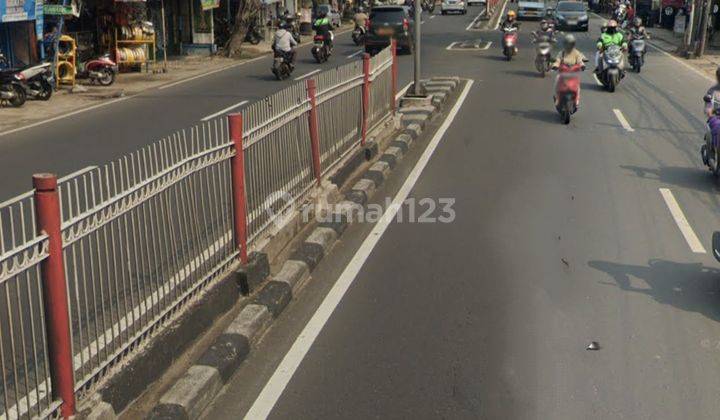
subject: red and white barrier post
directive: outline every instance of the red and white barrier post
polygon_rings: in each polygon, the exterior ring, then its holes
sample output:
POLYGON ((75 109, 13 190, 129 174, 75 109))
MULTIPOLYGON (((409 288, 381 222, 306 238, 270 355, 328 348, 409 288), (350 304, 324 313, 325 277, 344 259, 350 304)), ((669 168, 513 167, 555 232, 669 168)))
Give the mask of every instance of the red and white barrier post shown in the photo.
POLYGON ((234 213, 234 222, 235 244, 240 253, 241 262, 246 264, 248 259, 247 246, 247 215, 244 160, 243 139, 243 120, 241 114, 230 114, 228 118, 230 133, 230 138, 236 153, 231 159, 232 184, 234 213))
POLYGON ((57 177, 52 174, 35 174, 33 178, 34 194, 37 217, 37 230, 48 236, 48 257, 41 262, 41 271, 46 330, 49 358, 49 365, 53 397, 62 400, 60 411, 62 418, 68 418, 75 414, 74 373, 70 329, 70 320, 65 272, 64 268, 59 195, 57 187, 57 177))
POLYGON ((318 120, 316 100, 316 91, 317 93, 316 82, 314 79, 307 79, 306 83, 308 99, 310 104, 310 111, 308 117, 309 128, 311 141, 311 148, 313 163, 314 174, 319 186, 321 183, 321 171, 320 152, 319 137, 318 120))
POLYGON ((398 68, 397 51, 397 41, 394 37, 391 40, 392 64, 391 70, 392 84, 391 109, 395 112, 397 108, 397 99, 396 101, 397 93, 398 68))
POLYGON ((363 57, 363 72, 364 74, 362 96, 362 118, 361 145, 364 146, 366 142, 367 132, 368 118, 370 95, 370 55, 364 52, 363 57))

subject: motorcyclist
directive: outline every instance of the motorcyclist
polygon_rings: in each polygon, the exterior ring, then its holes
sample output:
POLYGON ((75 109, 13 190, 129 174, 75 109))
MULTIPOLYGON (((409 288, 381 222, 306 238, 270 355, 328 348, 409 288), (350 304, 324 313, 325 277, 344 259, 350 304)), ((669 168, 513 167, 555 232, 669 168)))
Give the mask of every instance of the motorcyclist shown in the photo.
POLYGON ((539 29, 532 33, 535 39, 542 38, 540 37, 547 36, 551 42, 555 42, 555 29, 551 26, 549 21, 544 19, 540 21, 539 29))
POLYGON ((617 20, 610 20, 601 35, 596 44, 597 50, 595 57, 595 72, 599 74, 602 71, 601 66, 601 55, 607 48, 615 44, 625 50, 627 49, 627 41, 622 32, 618 28, 617 20))
POLYGON ((356 30, 358 27, 364 34, 366 24, 369 18, 367 14, 366 14, 364 9, 361 5, 361 7, 359 7, 353 18, 355 25, 356 30))
POLYGON ((289 29, 291 28, 289 23, 285 21, 280 23, 279 29, 275 32, 273 44, 272 48, 275 54, 283 54, 290 64, 294 64, 295 54, 295 48, 298 44, 289 29))
POLYGON ((327 12, 324 10, 320 10, 318 14, 317 18, 313 24, 313 28, 316 32, 316 36, 322 36, 324 39, 324 44, 332 51, 332 35, 331 28, 332 28, 330 20, 327 16, 327 12))
POLYGON ((504 32, 510 28, 519 29, 519 23, 517 20, 517 16, 515 11, 511 10, 507 13, 506 17, 501 24, 501 30, 504 32))
MULTIPOLYGON (((553 70, 559 69, 562 64, 569 66, 581 65, 581 69, 585 71, 585 64, 586 58, 576 47, 576 40, 574 36, 568 33, 563 39, 562 45, 563 47, 562 51, 557 55, 556 59, 552 65, 553 70)), ((576 99, 576 106, 579 106, 579 90, 576 99)), ((555 101, 556 106, 560 105, 556 96, 555 101)))
POLYGON ((708 119, 707 121, 712 137, 713 145, 708 146, 718 145, 718 135, 720 135, 720 116, 717 115, 715 102, 716 104, 720 99, 720 66, 716 70, 716 84, 709 89, 706 94, 705 109, 705 114, 708 119))
POLYGON ((645 28, 642 24, 642 20, 640 17, 636 17, 633 21, 633 26, 629 29, 628 33, 630 39, 638 38, 642 38, 649 39, 649 35, 645 28))

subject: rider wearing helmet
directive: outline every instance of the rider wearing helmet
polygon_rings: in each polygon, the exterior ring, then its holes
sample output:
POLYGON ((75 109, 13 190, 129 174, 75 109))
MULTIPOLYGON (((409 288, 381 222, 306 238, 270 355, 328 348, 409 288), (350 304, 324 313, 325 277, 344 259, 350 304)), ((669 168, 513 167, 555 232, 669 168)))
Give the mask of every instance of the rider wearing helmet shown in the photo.
POLYGON ((534 38, 537 39, 541 37, 545 36, 549 38, 550 42, 555 42, 555 31, 554 29, 547 20, 543 19, 540 23, 539 30, 533 33, 534 38))
POLYGON ((559 68, 562 63, 569 66, 579 65, 583 65, 586 60, 585 56, 576 48, 576 40, 574 36, 568 33, 563 39, 563 50, 558 55, 553 65, 553 68, 559 68))
POLYGON ((638 38, 649 38, 649 34, 647 32, 645 28, 642 24, 642 20, 640 17, 636 17, 633 21, 633 24, 629 31, 629 39, 638 38))
POLYGON ((355 24, 355 28, 360 28, 364 33, 366 23, 369 18, 364 9, 361 5, 355 14, 353 19, 355 24))
POLYGON ((505 18, 501 25, 502 30, 505 31, 507 27, 508 28, 513 28, 518 29, 519 27, 519 23, 517 20, 517 16, 515 11, 513 10, 509 10, 505 18))
POLYGON ((600 63, 601 64, 600 56, 606 49, 612 45, 616 45, 620 47, 624 50, 627 49, 627 42, 621 30, 619 30, 617 22, 614 20, 610 20, 604 29, 596 44, 597 48, 595 59, 596 73, 601 73, 600 63))
POLYGON ((332 34, 331 30, 332 28, 330 20, 327 16, 327 12, 323 9, 320 9, 318 13, 317 18, 313 24, 313 28, 316 32, 316 35, 324 37, 324 43, 332 50, 332 34))
POLYGON ((279 26, 279 29, 275 32, 273 44, 272 48, 275 54, 282 54, 286 57, 290 64, 294 64, 295 54, 295 48, 298 44, 289 29, 292 26, 286 21, 282 21, 279 26))

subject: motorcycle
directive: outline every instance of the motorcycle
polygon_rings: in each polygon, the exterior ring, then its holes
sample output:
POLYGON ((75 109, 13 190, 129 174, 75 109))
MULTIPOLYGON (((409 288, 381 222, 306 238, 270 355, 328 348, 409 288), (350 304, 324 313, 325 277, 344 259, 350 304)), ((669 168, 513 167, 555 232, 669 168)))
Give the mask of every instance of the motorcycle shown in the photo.
MULTIPOLYGON (((701 147, 700 151, 703 164, 708 167, 712 174, 717 177, 720 177, 720 146, 713 141, 712 134, 709 124, 706 123, 706 127, 704 137, 704 143, 701 147)), ((707 104, 711 104, 714 115, 720 115, 720 100, 716 99, 710 95, 703 96, 703 101, 707 104)))
POLYGON ((422 0, 421 6, 423 11, 429 12, 431 15, 434 11, 436 6, 435 1, 436 0, 422 0))
MULTIPOLYGON (((318 63, 326 62, 331 54, 331 48, 325 42, 325 37, 321 35, 315 35, 313 39, 314 43, 311 52, 313 56, 318 63)), ((332 32, 330 35, 332 41, 332 32)))
POLYGON ((26 102, 26 94, 21 75, 13 70, 0 71, 0 104, 8 104, 14 107, 20 107, 26 102))
POLYGON ((517 49, 518 29, 514 27, 503 28, 503 37, 502 44, 503 48, 503 52, 508 62, 513 58, 511 57, 517 53, 517 49))
MULTIPOLYGON (((51 63, 40 63, 40 64, 28 66, 17 69, 6 69, 5 72, 18 74, 25 90, 26 98, 36 99, 46 101, 51 98, 53 90, 52 83, 53 77, 51 69, 51 63)), ((4 56, 0 53, 0 64, 6 65, 7 61, 4 56)))
POLYGON ((602 53, 601 60, 602 64, 601 71, 598 76, 599 81, 603 84, 607 91, 614 92, 621 79, 624 77, 623 66, 623 56, 622 49, 616 45, 611 45, 602 53))
POLYGON ((362 27, 358 25, 356 25, 356 26, 352 33, 352 39, 355 44, 359 46, 359 45, 363 44, 365 35, 365 28, 362 27))
POLYGON ((629 53, 629 63, 633 69, 636 73, 640 73, 641 68, 644 64, 644 57, 646 50, 645 40, 645 36, 634 36, 630 42, 629 53))
POLYGON ((109 86, 114 83, 118 70, 118 65, 111 59, 109 54, 105 54, 105 55, 82 62, 78 67, 76 75, 76 79, 90 79, 91 82, 100 84, 102 86, 109 86))
POLYGON ((541 77, 545 77, 546 73, 550 70, 552 60, 551 56, 552 50, 552 41, 549 35, 541 35, 535 38, 536 50, 535 66, 541 77))
POLYGON ((264 35, 260 29, 260 25, 256 23, 251 25, 246 34, 245 40, 253 45, 257 45, 264 39, 264 35))
POLYGON ((580 81, 580 72, 584 70, 585 64, 577 64, 572 66, 562 63, 558 69, 558 74, 555 87, 555 103, 556 109, 560 115, 563 124, 569 124, 571 117, 576 111, 579 103, 580 81))
POLYGON ((280 51, 276 51, 274 55, 274 60, 273 64, 272 71, 278 80, 283 80, 288 78, 291 74, 294 69, 294 65, 289 54, 280 51))

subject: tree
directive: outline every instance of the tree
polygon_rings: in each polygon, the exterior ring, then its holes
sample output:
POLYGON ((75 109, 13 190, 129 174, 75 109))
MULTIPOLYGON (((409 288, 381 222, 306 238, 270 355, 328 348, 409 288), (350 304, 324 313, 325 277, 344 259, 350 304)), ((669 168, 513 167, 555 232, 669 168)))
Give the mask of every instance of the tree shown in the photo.
POLYGON ((261 0, 241 0, 239 6, 234 22, 233 28, 225 49, 227 56, 233 58, 239 57, 241 52, 241 47, 245 39, 247 33, 253 23, 257 21, 261 7, 261 0))

